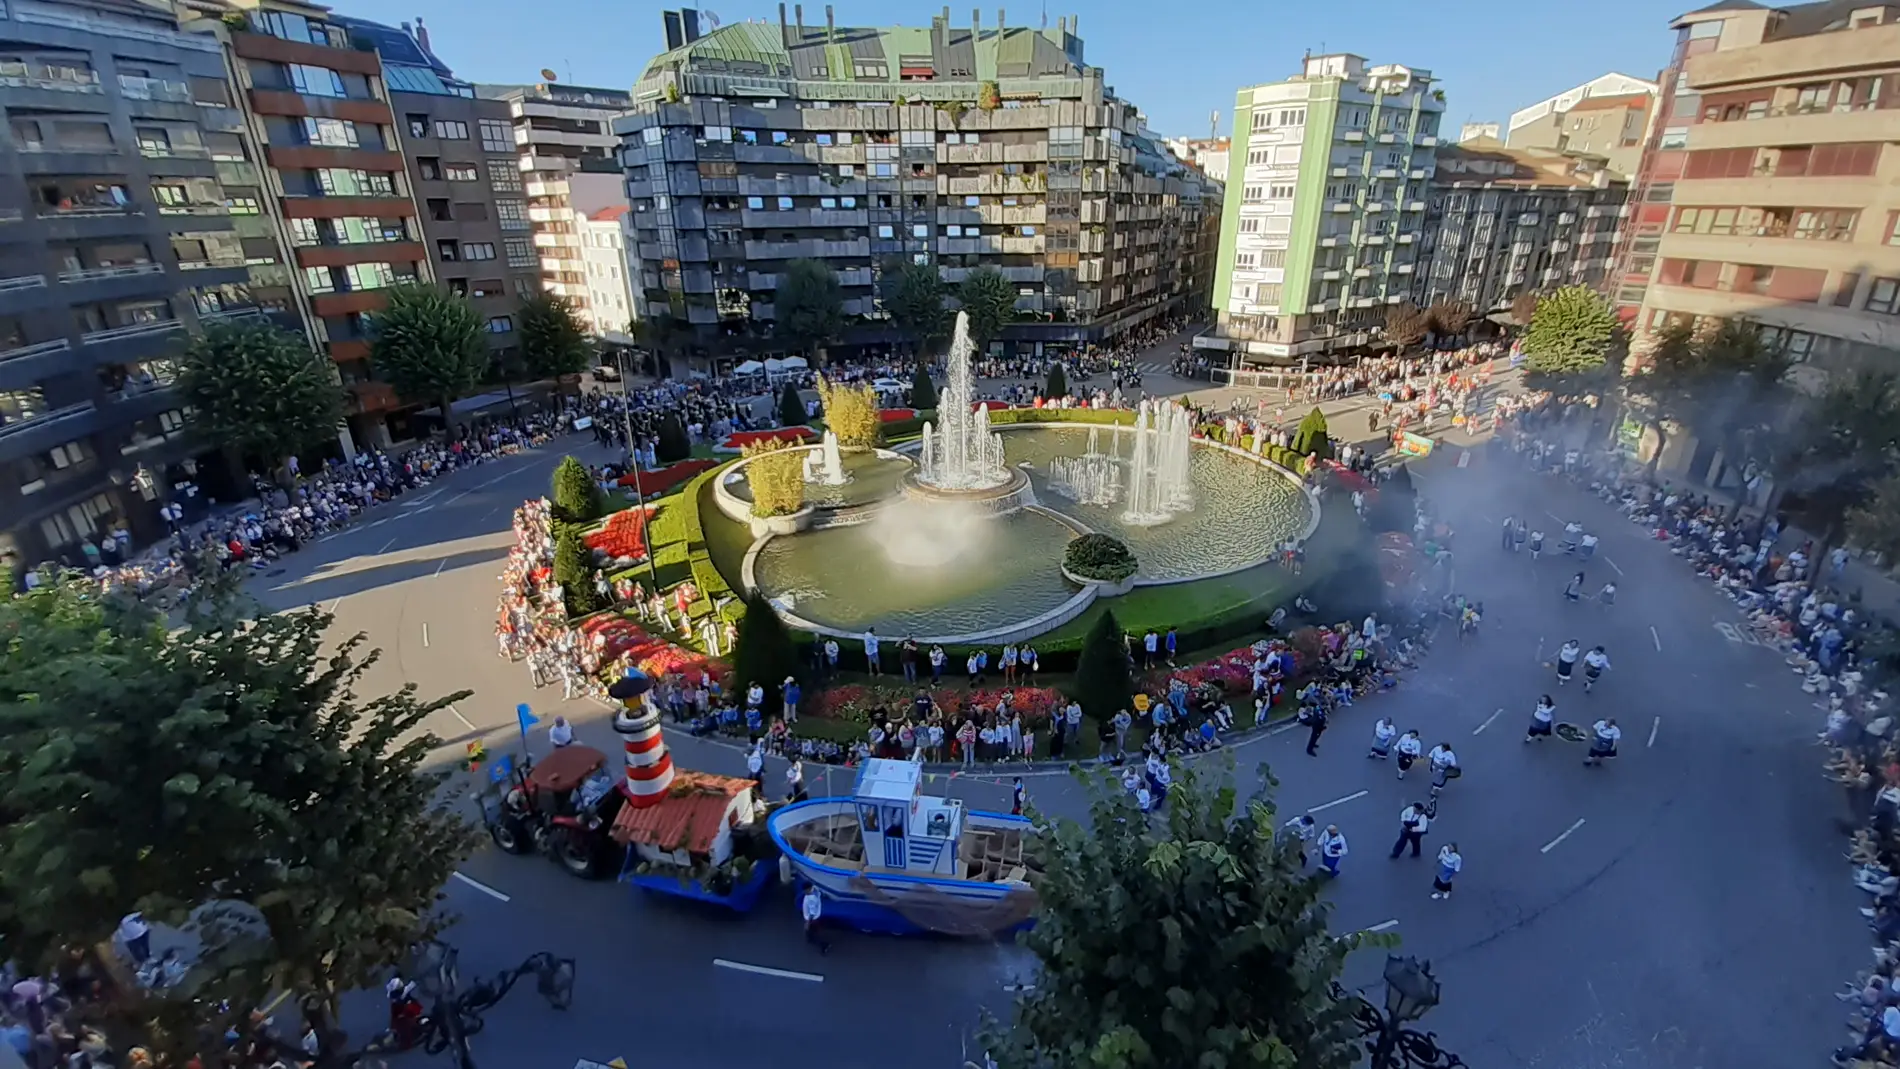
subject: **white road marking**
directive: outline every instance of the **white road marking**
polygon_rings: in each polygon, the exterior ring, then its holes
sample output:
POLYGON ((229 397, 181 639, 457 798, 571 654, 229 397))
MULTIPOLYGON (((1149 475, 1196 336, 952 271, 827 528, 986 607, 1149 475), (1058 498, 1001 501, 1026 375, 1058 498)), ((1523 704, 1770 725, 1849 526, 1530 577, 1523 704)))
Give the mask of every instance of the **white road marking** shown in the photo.
POLYGON ((1547 510, 1546 514, 1552 519, 1560 524, 1566 522, 1561 518, 1554 513, 1547 510))
POLYGON ((440 575, 447 563, 447 559, 445 556, 439 563, 437 568, 433 574, 432 578, 440 575))
POLYGON ((474 491, 470 490, 461 492, 451 497, 444 502, 445 506, 454 504, 458 501, 470 495, 474 491))
POLYGON ((1586 823, 1585 818, 1580 818, 1564 832, 1541 848, 1539 853, 1546 854, 1563 842, 1586 823))
POLYGON ((425 621, 421 626, 422 632, 422 643, 426 649, 430 646, 428 625, 425 621))
POLYGON ((1388 930, 1397 926, 1400 922, 1396 919, 1391 919, 1365 929, 1368 932, 1378 932, 1388 930))
POLYGON ((1646 748, 1653 748, 1656 742, 1660 726, 1660 715, 1653 721, 1646 748))
POLYGON ((1659 634, 1654 625, 1651 625, 1650 628, 1655 646, 1658 652, 1662 652, 1662 645, 1659 634))
POLYGON ((1363 789, 1355 793, 1311 808, 1306 812, 1315 813, 1347 803, 1369 794, 1369 790, 1363 789))
POLYGON ((504 903, 511 901, 510 896, 485 884, 475 880, 459 872, 453 872, 452 876, 463 883, 504 903))
POLYGON ((1606 556, 1602 559, 1621 577, 1624 574, 1621 568, 1612 560, 1606 556))
POLYGON ((387 552, 394 543, 400 536, 395 536, 388 540, 378 552, 379 555, 387 552))
POLYGON ((367 530, 376 528, 381 526, 389 521, 390 517, 383 517, 364 525, 360 530, 367 530))
POLYGON ((448 706, 449 711, 463 724, 465 728, 471 731, 475 731, 479 730, 453 703, 448 706))
POLYGON ((339 597, 332 602, 328 610, 329 614, 334 614, 344 599, 344 597, 339 597))
POLYGON ((778 969, 715 958, 712 963, 718 967, 793 980, 816 983, 821 983, 825 980, 822 975, 778 969))
POLYGON ((1474 729, 1473 734, 1476 735, 1481 733, 1505 711, 1501 706, 1483 722, 1474 729))
POLYGON ((1743 631, 1733 624, 1725 621, 1718 621, 1713 625, 1730 643, 1760 646, 1762 642, 1751 633, 1743 631))
POLYGON ((432 505, 427 505, 414 509, 404 515, 408 516, 419 515, 430 511, 435 507, 432 505))

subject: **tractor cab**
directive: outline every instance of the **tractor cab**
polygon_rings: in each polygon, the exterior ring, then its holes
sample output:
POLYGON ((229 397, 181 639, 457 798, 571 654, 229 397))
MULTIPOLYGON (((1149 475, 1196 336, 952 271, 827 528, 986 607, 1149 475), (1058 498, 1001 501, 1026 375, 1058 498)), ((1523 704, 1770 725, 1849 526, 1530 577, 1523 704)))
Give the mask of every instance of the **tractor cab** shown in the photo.
POLYGON ((503 785, 499 804, 484 806, 484 818, 496 845, 508 853, 525 854, 535 849, 552 856, 577 877, 592 878, 607 870, 615 845, 607 834, 625 798, 607 771, 607 756, 597 749, 576 745, 558 749, 538 762, 525 763, 503 785))

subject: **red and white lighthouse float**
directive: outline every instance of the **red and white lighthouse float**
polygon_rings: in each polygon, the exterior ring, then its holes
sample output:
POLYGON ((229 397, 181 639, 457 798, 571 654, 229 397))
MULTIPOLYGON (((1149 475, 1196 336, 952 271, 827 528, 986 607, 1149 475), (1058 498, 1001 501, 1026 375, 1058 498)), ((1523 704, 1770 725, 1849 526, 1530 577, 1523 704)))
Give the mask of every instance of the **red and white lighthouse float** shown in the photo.
POLYGON ((651 697, 652 679, 636 670, 611 685, 609 695, 621 704, 613 722, 613 728, 623 739, 625 777, 621 788, 631 806, 641 808, 656 805, 665 800, 676 773, 663 737, 660 712, 651 697))

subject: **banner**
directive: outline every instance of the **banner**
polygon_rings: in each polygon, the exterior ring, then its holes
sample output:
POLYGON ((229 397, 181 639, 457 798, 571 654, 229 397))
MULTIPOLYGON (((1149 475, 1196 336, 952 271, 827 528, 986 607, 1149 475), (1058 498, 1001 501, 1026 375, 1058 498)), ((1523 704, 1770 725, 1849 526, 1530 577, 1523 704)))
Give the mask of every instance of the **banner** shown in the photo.
POLYGON ((1423 457, 1429 456, 1432 452, 1435 444, 1432 439, 1409 432, 1403 432, 1395 445, 1397 452, 1403 455, 1423 457))

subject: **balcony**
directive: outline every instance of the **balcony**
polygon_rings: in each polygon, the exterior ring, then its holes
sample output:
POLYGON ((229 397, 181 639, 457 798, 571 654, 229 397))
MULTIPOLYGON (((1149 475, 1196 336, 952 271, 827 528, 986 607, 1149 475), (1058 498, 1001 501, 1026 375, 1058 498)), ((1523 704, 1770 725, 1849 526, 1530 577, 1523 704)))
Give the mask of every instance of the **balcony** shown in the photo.
POLYGON ((161 356, 168 352, 174 343, 174 336, 185 329, 183 320, 173 319, 129 324, 88 332, 81 336, 88 357, 98 363, 132 363, 161 356))
POLYGON ((144 230, 145 223, 143 214, 128 204, 120 205, 105 204, 76 206, 63 209, 44 209, 39 216, 46 228, 48 237, 55 240, 81 240, 91 238, 119 236, 144 230))
POLYGON ((1400 172, 1395 168, 1381 168, 1375 172, 1375 176, 1380 179, 1387 180, 1394 180, 1398 179, 1400 172))
POLYGON ((1330 202, 1327 207, 1328 211, 1334 213, 1350 213, 1354 208, 1354 204, 1350 201, 1341 200, 1330 202))
POLYGON ((1351 167, 1345 166, 1337 166, 1330 169, 1329 173, 1331 177, 1338 178, 1343 178, 1352 176, 1355 172, 1351 167))
POLYGON ((1320 272, 1319 276, 1322 281, 1337 281, 1343 278, 1343 272, 1338 269, 1325 269, 1320 272))
POLYGON ((1347 130, 1341 134, 1342 139, 1350 143, 1364 143, 1366 139, 1365 131, 1357 130, 1347 130))
POLYGON ((314 196, 285 196, 282 201, 283 214, 288 218, 332 219, 350 217, 415 217, 417 213, 415 204, 409 197, 392 195, 314 196))
POLYGON ((1397 139, 1397 135, 1391 132, 1382 132, 1378 134, 1376 139, 1378 143, 1389 144, 1395 143, 1397 139))
POLYGON ((746 258, 759 260, 810 258, 816 259, 866 257, 870 255, 870 239, 831 241, 816 239, 803 239, 791 241, 745 241, 744 248, 746 258))
POLYGON ((59 365, 65 362, 62 356, 71 347, 67 339, 62 338, 49 341, 18 346, 14 348, 0 351, 0 389, 30 384, 59 370, 59 365))
POLYGON ((1380 246, 1384 244, 1386 240, 1385 236, 1378 234, 1372 234, 1363 238, 1362 244, 1368 246, 1380 246))
POLYGON ((766 229, 812 227, 864 227, 868 225, 868 211, 864 209, 796 209, 780 211, 742 210, 742 226, 766 229))
POLYGON ((117 77, 121 96, 128 100, 190 104, 194 101, 187 83, 140 76, 122 74, 117 77))
POLYGON ((57 277, 62 284, 78 284, 120 278, 163 273, 162 265, 150 261, 130 264, 106 266, 61 272, 57 277))
POLYGON ((573 214, 571 210, 563 207, 554 207, 536 206, 532 205, 527 208, 527 214, 530 222, 541 223, 566 222, 572 218, 573 214))
POLYGON ((84 432, 82 427, 96 411, 95 403, 87 401, 0 424, 0 459, 15 459, 51 448, 84 432))
POLYGON ((38 274, 0 278, 0 314, 9 314, 41 307, 45 302, 44 290, 47 284, 46 276, 38 274))
POLYGON ((12 17, 20 22, 59 27, 120 39, 162 44, 171 47, 216 55, 222 48, 215 39, 205 35, 178 32, 115 19, 102 19, 65 11, 55 12, 42 9, 23 9, 14 12, 12 17))
POLYGON ((1417 200, 1405 202, 1402 210, 1406 212, 1422 212, 1426 210, 1426 202, 1417 200))
POLYGON ((1415 168, 1408 172, 1408 179, 1414 181, 1422 181, 1431 177, 1431 171, 1423 168, 1415 168))
POLYGON ((1328 235, 1318 239, 1317 243, 1318 247, 1327 248, 1331 248, 1339 246, 1342 240, 1338 235, 1328 235))
POLYGON ((1558 213, 1556 220, 1559 225, 1569 225, 1575 223, 1577 218, 1575 212, 1566 211, 1558 213))
POLYGON ((1416 234, 1410 233, 1403 233, 1397 236, 1396 240, 1398 244, 1404 245, 1413 244, 1416 240, 1416 234))
POLYGON ((0 61, 0 89, 7 90, 11 102, 19 106, 35 106, 68 110, 81 109, 89 111, 104 110, 108 105, 96 72, 66 65, 32 62, 0 61))
POLYGON ((1439 139, 1433 135, 1422 135, 1415 138, 1415 143, 1418 147, 1429 148, 1435 148, 1439 143, 1439 139))
POLYGON ((296 118, 320 117, 388 126, 392 124, 393 117, 388 104, 383 100, 371 97, 350 97, 344 98, 302 95, 290 89, 255 87, 248 92, 252 108, 258 115, 296 118))

